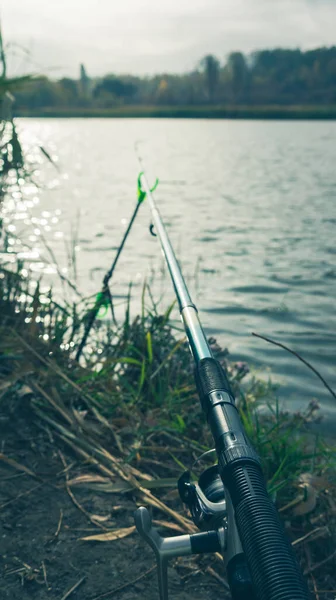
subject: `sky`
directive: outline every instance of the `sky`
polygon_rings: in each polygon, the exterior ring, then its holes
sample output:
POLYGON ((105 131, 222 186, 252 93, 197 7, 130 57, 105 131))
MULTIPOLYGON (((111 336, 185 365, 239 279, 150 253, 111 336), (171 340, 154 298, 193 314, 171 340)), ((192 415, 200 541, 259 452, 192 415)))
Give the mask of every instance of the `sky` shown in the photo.
POLYGON ((285 47, 306 49, 336 44, 336 0, 54 0, 0 0, 0 14, 4 40, 10 55, 11 74, 26 72, 43 73, 54 79, 64 76, 78 77, 80 63, 84 63, 89 76, 98 76, 107 73, 129 73, 141 75, 168 72, 179 73, 192 70, 204 55, 214 53, 223 63, 230 51, 240 50, 246 53, 263 48, 285 47))

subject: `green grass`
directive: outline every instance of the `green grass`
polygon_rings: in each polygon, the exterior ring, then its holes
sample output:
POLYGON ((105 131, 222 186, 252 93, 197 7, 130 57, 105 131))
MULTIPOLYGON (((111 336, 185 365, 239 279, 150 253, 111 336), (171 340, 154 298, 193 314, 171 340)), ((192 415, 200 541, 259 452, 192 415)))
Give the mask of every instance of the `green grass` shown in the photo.
MULTIPOLYGON (((55 408, 61 399, 62 408, 71 406, 76 410, 88 410, 93 419, 97 410, 102 420, 110 421, 128 420, 132 433, 121 426, 120 437, 124 435, 130 449, 124 458, 128 461, 132 459, 135 450, 148 445, 149 438, 163 433, 195 441, 200 450, 211 448, 212 441, 209 429, 204 419, 195 387, 192 362, 184 332, 173 331, 170 320, 172 305, 160 314, 146 285, 144 289, 141 314, 131 318, 130 297, 125 309, 125 317, 122 323, 114 325, 105 321, 97 321, 89 342, 90 352, 86 349, 82 367, 73 360, 77 344, 83 333, 87 311, 84 301, 72 310, 53 301, 50 293, 48 302, 40 302, 39 283, 33 288, 19 273, 1 269, 0 274, 0 329, 3 356, 22 356, 18 362, 13 358, 13 373, 19 372, 27 360, 27 370, 33 368, 35 382, 50 395, 54 397, 54 405, 41 394, 36 405, 48 418, 59 420, 61 412, 55 408), (55 380, 55 372, 66 374, 63 378, 55 380), (78 392, 73 396, 74 384, 78 392)), ((214 339, 209 341, 214 354, 225 366, 236 394, 243 425, 261 458, 270 491, 276 494, 281 505, 293 499, 301 473, 312 472, 323 475, 333 467, 333 451, 318 437, 307 434, 309 422, 316 416, 317 406, 311 403, 303 414, 292 414, 280 410, 273 386, 253 378, 245 379, 248 372, 246 365, 230 363, 228 353, 219 348, 214 339)), ((25 383, 32 386, 31 377, 23 376, 25 383)))

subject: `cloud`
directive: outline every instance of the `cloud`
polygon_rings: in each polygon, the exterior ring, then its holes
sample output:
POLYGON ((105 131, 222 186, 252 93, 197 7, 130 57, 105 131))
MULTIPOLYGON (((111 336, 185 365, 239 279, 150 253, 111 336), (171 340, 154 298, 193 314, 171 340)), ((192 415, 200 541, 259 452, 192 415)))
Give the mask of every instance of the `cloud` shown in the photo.
POLYGON ((332 0, 224 0, 130 0, 62 0, 47 3, 43 0, 2 0, 2 20, 5 38, 31 49, 31 64, 40 70, 49 70, 56 75, 77 75, 79 62, 84 62, 92 75, 101 74, 108 71, 140 73, 171 71, 180 72, 192 68, 205 53, 215 53, 222 60, 232 50, 239 49, 247 53, 257 48, 286 46, 306 48, 333 44, 336 18, 336 2, 332 0))

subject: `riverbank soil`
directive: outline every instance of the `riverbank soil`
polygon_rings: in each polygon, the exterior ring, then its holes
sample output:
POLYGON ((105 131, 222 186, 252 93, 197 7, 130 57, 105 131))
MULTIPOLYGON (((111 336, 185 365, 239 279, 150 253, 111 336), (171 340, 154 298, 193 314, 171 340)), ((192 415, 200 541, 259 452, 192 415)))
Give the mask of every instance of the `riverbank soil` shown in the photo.
MULTIPOLYGON (((1 341, 5 351, 1 354, 0 385, 0 598, 6 600, 101 600, 109 598, 159 600, 153 552, 135 531, 133 513, 140 503, 151 508, 155 525, 165 537, 195 530, 178 496, 176 481, 190 461, 195 461, 209 445, 199 414, 194 410, 188 422, 189 438, 166 425, 171 416, 159 405, 149 411, 145 392, 143 403, 125 402, 114 378, 108 375, 97 379, 93 373, 69 361, 66 354, 52 350, 53 361, 44 357, 51 355, 40 339, 24 338, 13 329, 3 327, 1 341), (113 412, 109 414, 110 399, 114 397, 113 412), (97 410, 97 405, 106 411, 106 416, 97 410)), ((317 452, 299 455, 292 417, 287 423, 292 429, 274 428, 273 419, 267 434, 269 442, 263 456, 266 467, 270 452, 274 452, 274 464, 269 478, 289 461, 288 478, 296 468, 296 484, 278 505, 303 570, 307 576, 315 600, 335 600, 336 580, 334 567, 336 530, 335 475, 332 450, 316 444, 317 452)), ((204 600, 230 599, 222 560, 214 554, 177 559, 171 562, 169 572, 170 600, 191 600, 200 597, 204 600)), ((138 321, 134 321, 134 339, 137 346, 138 321)), ((183 352, 176 363, 180 370, 184 358, 183 352)), ((178 399, 180 410, 185 400, 183 396, 178 399)), ((160 356, 154 370, 163 362, 160 356)), ((176 376, 181 389, 180 371, 176 376)), ((142 334, 141 340, 148 340, 148 335, 142 334)), ((188 407, 194 399, 187 397, 188 407)))
MULTIPOLYGON (((133 526, 133 514, 137 499, 130 494, 98 494, 78 487, 75 493, 67 485, 67 480, 85 474, 85 466, 72 454, 55 443, 51 433, 29 421, 29 414, 9 415, 0 411, 0 435, 1 443, 0 466, 0 573, 0 599, 20 600, 65 599, 101 600, 109 598, 128 600, 143 598, 157 600, 158 592, 154 556, 151 550, 134 531, 125 538, 107 542, 83 541, 84 537, 102 534, 108 529, 127 530, 133 526)), ((177 600, 192 600, 197 595, 206 600, 230 599, 229 594, 218 578, 218 573, 224 573, 222 566, 209 556, 205 558, 179 559, 169 568, 169 582, 170 598, 177 600)), ((310 578, 316 590, 314 598, 330 600, 335 598, 335 585, 332 561, 320 566, 323 542, 321 537, 321 556, 319 556, 319 544, 306 545, 308 568, 312 568, 310 578)), ((161 531, 167 536, 173 533, 161 531)))
MULTIPOLYGON (((158 592, 153 552, 135 532, 127 537, 108 542, 87 542, 80 538, 104 533, 104 524, 110 528, 129 528, 133 526, 132 512, 136 506, 132 496, 101 495, 78 489, 71 499, 66 486, 66 475, 72 477, 79 473, 79 466, 75 456, 57 449, 50 434, 27 421, 29 414, 24 417, 11 416, 1 413, 0 432, 1 443, 0 468, 0 559, 1 563, 0 596, 2 600, 43 600, 47 599, 94 600, 112 598, 123 600, 141 599, 158 600, 158 592), (92 524, 84 511, 101 519, 101 528, 92 524)), ((181 560, 169 569, 169 583, 170 597, 176 600, 192 600, 196 595, 208 600, 229 597, 223 585, 211 575, 203 572, 212 561, 200 559, 196 561, 181 560)), ((171 536, 170 531, 161 532, 171 536)))

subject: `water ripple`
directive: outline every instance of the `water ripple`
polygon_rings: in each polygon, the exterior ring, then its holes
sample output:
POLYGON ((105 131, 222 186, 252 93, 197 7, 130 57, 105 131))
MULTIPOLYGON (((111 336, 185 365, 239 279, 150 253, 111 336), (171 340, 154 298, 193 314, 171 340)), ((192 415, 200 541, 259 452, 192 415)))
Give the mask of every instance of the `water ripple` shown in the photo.
MULTIPOLYGON (((20 126, 30 139, 38 138, 41 144, 59 154, 62 170, 52 190, 45 186, 39 205, 35 204, 36 190, 29 194, 29 206, 23 206, 15 225, 24 224, 30 211, 38 221, 33 228, 42 231, 64 269, 69 265, 64 243, 71 240, 71 227, 80 212, 79 227, 80 246, 76 254, 79 283, 86 294, 95 293, 102 273, 109 267, 136 202, 136 182, 138 167, 133 153, 134 140, 145 139, 142 149, 151 182, 158 176, 161 182, 156 193, 159 207, 207 332, 229 347, 235 360, 247 360, 263 374, 268 366, 273 378, 281 382, 280 398, 295 408, 315 396, 322 402, 324 416, 336 423, 336 413, 333 401, 314 376, 288 353, 250 336, 252 329, 291 346, 308 358, 336 389, 336 316, 335 312, 336 282, 335 254, 336 190, 335 152, 336 122, 144 120, 69 119, 65 120, 31 119, 20 121, 20 126), (51 214, 44 217, 39 213, 43 210, 51 214)), ((113 282, 113 292, 125 297, 131 280, 139 286, 146 276, 150 279, 154 294, 170 303, 174 296, 157 242, 148 232, 149 210, 144 202, 120 259, 113 282)), ((51 166, 45 166, 44 178, 47 183, 56 177, 51 166)), ((33 252, 39 252, 41 235, 36 235, 33 252)), ((140 293, 134 293, 134 311, 140 293)), ((119 307, 122 318, 124 307, 119 307)))

